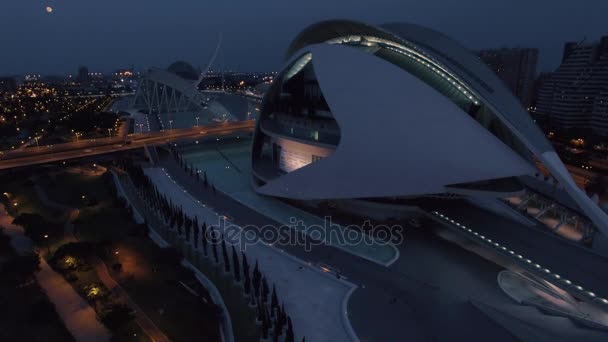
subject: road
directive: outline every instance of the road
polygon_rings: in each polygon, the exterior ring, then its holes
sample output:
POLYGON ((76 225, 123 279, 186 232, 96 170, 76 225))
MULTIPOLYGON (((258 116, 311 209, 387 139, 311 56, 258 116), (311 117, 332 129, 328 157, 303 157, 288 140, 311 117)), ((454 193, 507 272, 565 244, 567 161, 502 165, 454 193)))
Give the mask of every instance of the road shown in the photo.
POLYGON ((131 135, 127 138, 115 137, 91 140, 85 140, 62 144, 29 148, 23 151, 8 151, 0 152, 0 170, 48 163, 111 153, 126 151, 141 148, 146 146, 164 144, 175 140, 198 137, 203 138, 235 134, 241 132, 247 133, 252 132, 255 125, 255 120, 221 123, 183 129, 178 129, 131 135))
MULTIPOLYGON (((522 330, 528 324, 546 333, 554 317, 532 310, 525 323, 521 321, 508 327, 504 326, 479 309, 479 305, 489 307, 500 312, 509 312, 510 308, 521 309, 497 285, 497 275, 504 268, 454 243, 436 237, 432 232, 435 223, 429 223, 428 227, 421 229, 408 229, 403 243, 397 246, 400 253, 399 259, 387 268, 326 245, 315 245, 311 251, 306 250, 300 245, 277 242, 276 247, 313 265, 326 264, 359 287, 349 300, 346 308, 350 322, 361 341, 420 340, 482 340, 505 341, 518 340, 512 332, 522 330)), ((277 222, 242 205, 220 191, 214 192, 204 187, 175 163, 171 158, 161 158, 161 166, 171 173, 172 177, 199 201, 232 218, 232 222, 242 226, 281 226, 277 222)), ((606 261, 596 260, 575 273, 565 270, 575 267, 577 262, 585 263, 595 258, 581 255, 569 260, 571 249, 564 257, 559 257, 560 240, 545 242, 539 251, 549 248, 555 251, 542 260, 543 265, 572 276, 576 280, 595 288, 605 275, 593 269, 606 261), (579 278, 585 272, 594 274, 579 278)), ((532 253, 525 245, 525 227, 518 227, 502 218, 481 211, 480 221, 470 222, 470 226, 478 230, 487 229, 487 236, 496 224, 504 224, 504 235, 496 236, 496 240, 511 245, 519 251, 532 253), (507 233, 517 231, 515 239, 507 233)), ((582 329, 562 332, 569 337, 583 336, 596 341, 593 331, 582 329)), ((478 208, 465 207, 461 210, 454 209, 463 219, 479 212, 478 208)), ((535 233, 530 240, 538 241, 535 233)))

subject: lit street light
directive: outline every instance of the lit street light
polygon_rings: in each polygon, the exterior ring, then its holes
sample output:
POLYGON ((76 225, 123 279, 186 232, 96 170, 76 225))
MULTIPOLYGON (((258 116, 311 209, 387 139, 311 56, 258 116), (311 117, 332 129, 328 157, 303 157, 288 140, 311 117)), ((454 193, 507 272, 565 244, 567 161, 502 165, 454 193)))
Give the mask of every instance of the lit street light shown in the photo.
POLYGON ((173 120, 169 120, 170 128, 170 130, 172 130, 172 126, 173 120))
POLYGON ((196 127, 200 126, 199 125, 199 120, 200 118, 198 116, 194 119, 196 119, 196 127))
POLYGON ((44 237, 47 248, 47 253, 50 257, 51 252, 50 249, 50 245, 48 239, 49 238, 48 234, 45 234, 44 237))

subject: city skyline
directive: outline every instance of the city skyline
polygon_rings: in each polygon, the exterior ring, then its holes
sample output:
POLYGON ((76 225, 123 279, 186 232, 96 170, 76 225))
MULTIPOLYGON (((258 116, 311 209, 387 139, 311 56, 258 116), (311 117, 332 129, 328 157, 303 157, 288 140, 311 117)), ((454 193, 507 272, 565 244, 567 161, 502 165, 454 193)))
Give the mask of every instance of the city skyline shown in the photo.
POLYGON ((507 47, 527 47, 540 49, 538 72, 554 70, 559 64, 564 44, 569 41, 594 42, 605 33, 602 14, 608 5, 601 1, 589 1, 586 7, 543 1, 532 4, 519 1, 502 4, 469 0, 450 5, 437 0, 418 3, 389 0, 378 0, 371 9, 362 0, 349 1, 348 6, 338 3, 329 5, 318 0, 288 5, 274 0, 253 4, 236 0, 209 4, 186 0, 169 3, 134 1, 126 4, 113 0, 97 3, 85 3, 68 0, 63 2, 51 1, 44 3, 15 3, 4 7, 0 15, 0 29, 8 33, 19 27, 18 33, 1 37, 0 42, 6 52, 0 62, 0 75, 33 73, 48 74, 73 74, 78 66, 87 65, 92 71, 107 72, 133 65, 139 69, 155 66, 165 67, 175 60, 185 60, 196 66, 205 65, 212 55, 220 33, 224 36, 221 54, 216 63, 216 68, 235 69, 246 71, 265 71, 281 69, 284 56, 279 52, 285 49, 296 33, 318 20, 334 18, 351 18, 374 24, 389 22, 406 21, 425 25, 451 35, 472 50, 507 47))

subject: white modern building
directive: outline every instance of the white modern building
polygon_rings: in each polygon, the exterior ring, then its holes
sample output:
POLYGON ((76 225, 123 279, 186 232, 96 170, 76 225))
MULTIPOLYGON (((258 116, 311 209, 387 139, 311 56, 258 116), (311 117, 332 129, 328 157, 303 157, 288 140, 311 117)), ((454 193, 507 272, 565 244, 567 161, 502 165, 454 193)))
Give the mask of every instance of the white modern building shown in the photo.
POLYGON ((520 177, 537 173, 535 161, 541 161, 600 232, 608 237, 608 216, 577 187, 550 144, 518 101, 495 74, 467 49, 441 33, 411 24, 389 24, 376 26, 350 21, 324 21, 302 31, 289 47, 286 64, 265 95, 253 142, 252 180, 258 193, 294 200, 332 200, 395 201, 438 196, 489 196, 499 198, 521 190, 520 177))
POLYGON ((198 87, 206 75, 211 62, 204 71, 197 70, 187 62, 179 61, 170 65, 167 69, 151 68, 140 80, 133 102, 131 106, 133 110, 143 112, 157 121, 160 129, 184 128, 214 122, 220 122, 252 119, 257 103, 237 94, 220 91, 201 91, 198 87))

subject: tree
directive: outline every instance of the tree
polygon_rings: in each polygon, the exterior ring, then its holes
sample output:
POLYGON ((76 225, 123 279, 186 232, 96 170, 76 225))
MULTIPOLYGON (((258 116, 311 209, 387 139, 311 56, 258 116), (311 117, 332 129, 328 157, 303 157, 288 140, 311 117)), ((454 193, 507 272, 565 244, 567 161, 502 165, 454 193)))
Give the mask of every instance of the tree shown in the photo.
POLYGON ((262 315, 263 319, 262 320, 262 338, 267 340, 270 327, 270 321, 268 317, 267 310, 264 308, 262 308, 262 315))
POLYGON ((223 258, 225 270, 226 273, 230 272, 230 261, 228 256, 227 249, 224 236, 223 237, 223 233, 221 238, 222 250, 223 258))
POLYGON ((249 266, 247 258, 245 254, 241 250, 241 256, 243 267, 243 277, 245 278, 249 278, 249 266))
MULTIPOLYGON (((251 287, 250 280, 248 277, 246 277, 243 279, 244 291, 245 295, 249 295, 251 291, 251 287)), ((252 295, 251 297, 256 297, 252 295)))
POLYGON ((29 280, 39 269, 40 257, 36 254, 26 254, 12 257, 5 261, 2 268, 2 278, 11 281, 15 284, 21 284, 29 280))
POLYGON ((281 326, 284 326, 287 322, 287 315, 285 309, 284 304, 285 303, 281 304, 279 312, 279 322, 281 326))
POLYGON ((262 283, 261 289, 262 301, 265 303, 269 302, 268 301, 269 289, 268 284, 265 277, 263 275, 261 279, 261 285, 262 283))
POLYGON ((233 244, 232 247, 232 253, 233 271, 234 275, 237 282, 240 282, 241 278, 241 273, 238 255, 236 251, 236 249, 233 244))
POLYGON ((219 264, 219 260, 217 248, 217 244, 218 242, 214 232, 215 232, 215 229, 211 228, 211 242, 214 256, 216 264, 219 264))
POLYGON ((278 308, 278 299, 276 291, 276 287, 274 283, 273 285, 271 301, 271 310, 274 317, 275 310, 279 309, 278 308))
POLYGON ((253 285, 256 290, 260 288, 261 282, 260 284, 261 277, 261 273, 259 270, 258 263, 257 259, 256 261, 253 273, 253 285))
POLYGON ((258 301, 257 304, 257 321, 262 322, 264 322, 264 315, 263 304, 258 301))
POLYGON ((203 222, 201 233, 202 243, 205 257, 206 256, 208 256, 208 249, 207 230, 207 226, 205 222, 203 222))
POLYGON ((193 236, 194 248, 197 249, 198 249, 199 239, 199 232, 200 226, 199 226, 197 217, 195 215, 194 223, 193 221, 194 232, 193 236))
POLYGON ((208 181, 206 172, 205 170, 203 174, 204 178, 204 187, 207 188, 208 186, 208 181))
POLYGON ((292 323, 291 319, 288 315, 287 320, 287 326, 285 342, 294 342, 295 338, 292 323))
POLYGON ((274 325, 273 341, 279 342, 278 341, 279 336, 281 336, 282 332, 282 326, 277 322, 279 321, 275 320, 274 325))
POLYGON ((19 225, 23 226, 25 235, 37 244, 44 242, 46 235, 50 237, 57 235, 62 231, 62 227, 56 223, 48 221, 39 214, 23 213, 18 216, 13 220, 13 224, 19 225))

